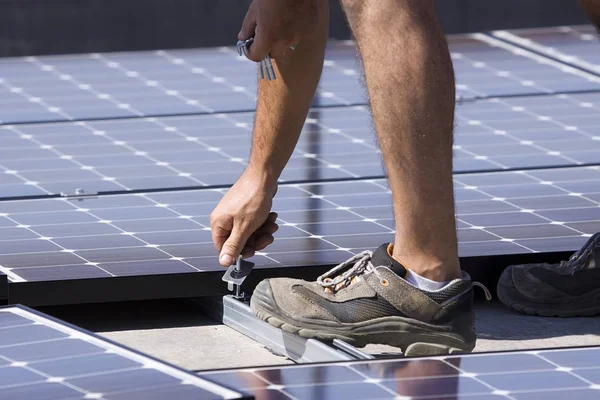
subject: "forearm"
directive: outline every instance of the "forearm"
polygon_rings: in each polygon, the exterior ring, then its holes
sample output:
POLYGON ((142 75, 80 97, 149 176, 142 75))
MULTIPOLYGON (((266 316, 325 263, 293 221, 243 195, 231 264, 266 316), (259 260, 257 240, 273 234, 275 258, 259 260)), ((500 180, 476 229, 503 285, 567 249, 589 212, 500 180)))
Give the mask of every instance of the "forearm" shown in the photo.
POLYGON ((314 96, 321 74, 323 65, 325 48, 328 36, 328 1, 321 1, 318 26, 314 36, 299 43, 295 50, 288 51, 284 57, 279 57, 273 62, 276 73, 277 79, 272 81, 259 80, 257 109, 255 117, 252 147, 248 169, 267 184, 271 184, 276 182, 292 154, 296 145, 314 96))

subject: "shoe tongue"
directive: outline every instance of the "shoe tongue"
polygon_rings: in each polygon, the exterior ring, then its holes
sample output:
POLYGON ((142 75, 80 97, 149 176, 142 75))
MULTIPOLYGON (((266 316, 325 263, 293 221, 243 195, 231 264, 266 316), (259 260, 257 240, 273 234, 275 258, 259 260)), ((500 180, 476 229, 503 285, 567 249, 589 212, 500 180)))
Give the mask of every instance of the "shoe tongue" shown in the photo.
POLYGON ((390 268, 394 273, 401 277, 405 276, 407 271, 405 267, 391 256, 392 244, 383 244, 374 252, 371 261, 374 267, 383 266, 390 268))

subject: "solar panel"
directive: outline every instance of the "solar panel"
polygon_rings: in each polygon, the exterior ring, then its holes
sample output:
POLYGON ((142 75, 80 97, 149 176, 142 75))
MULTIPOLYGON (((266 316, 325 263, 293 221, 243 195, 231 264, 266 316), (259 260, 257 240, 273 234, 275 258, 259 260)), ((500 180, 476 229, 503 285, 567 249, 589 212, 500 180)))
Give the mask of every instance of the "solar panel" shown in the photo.
POLYGON ((543 55, 592 73, 600 74, 600 55, 598 50, 600 46, 596 29, 590 25, 584 26, 565 26, 553 28, 544 28, 524 30, 497 31, 493 33, 494 36, 513 43, 524 48, 529 49, 543 55))
MULTIPOLYGON (((71 55, 3 59, 0 66, 0 124, 31 122, 134 117, 179 114, 214 113, 254 109, 256 88, 255 69, 251 62, 239 57, 233 47, 212 49, 178 50, 163 50, 148 52, 71 55)), ((449 37, 457 75, 457 94, 464 99, 505 95, 560 92, 587 89, 600 89, 598 81, 580 73, 549 62, 544 58, 506 46, 501 47, 485 34, 449 37)), ((318 99, 319 105, 345 105, 365 102, 364 92, 361 88, 354 47, 346 42, 332 42, 328 51, 318 99)))
MULTIPOLYGON (((209 229, 209 215, 226 189, 206 189, 185 191, 105 196, 77 201, 60 198, 36 200, 0 202, 0 270, 10 278, 10 294, 23 303, 31 301, 19 294, 21 289, 44 302, 52 302, 52 296, 81 296, 81 291, 72 290, 83 281, 99 279, 159 277, 159 285, 126 285, 128 292, 166 290, 168 286, 164 277, 223 271, 219 265, 209 229), (36 285, 27 291, 29 283, 58 283, 64 285, 50 297, 36 285)), ((572 168, 459 175, 455 178, 460 256, 465 257, 577 250, 600 226, 600 167, 576 167, 572 168)), ((270 269, 294 266, 334 265, 356 253, 392 240, 394 229, 390 193, 384 180, 358 181, 281 185, 272 209, 279 213, 281 227, 273 244, 251 259, 259 268, 270 269)), ((194 282, 190 295, 201 295, 208 281, 203 286, 194 282)), ((186 293, 182 285, 170 289, 182 295, 186 293)), ((116 292, 107 291, 102 294, 105 301, 116 292)))
POLYGON ((527 400, 536 399, 562 399, 569 397, 580 399, 597 399, 600 395, 600 375, 598 365, 599 347, 509 352, 440 357, 348 362, 328 364, 231 370, 201 373, 200 376, 219 382, 233 384, 238 388, 252 393, 258 398, 281 399, 327 399, 331 398, 360 399, 449 399, 461 398, 527 400))
MULTIPOLYGON (((63 123, 13 125, 0 127, 0 167, 5 171, 0 176, 0 191, 2 197, 54 194, 90 193, 186 187, 196 187, 233 184, 246 166, 251 139, 252 113, 229 114, 63 123)), ((457 107, 455 142, 455 172, 484 171, 600 163, 600 94, 584 94, 510 98, 497 98, 462 104, 457 107)), ((311 111, 298 145, 282 176, 282 181, 312 181, 383 176, 380 156, 367 107, 341 107, 311 111)))
POLYGON ((60 400, 69 398, 114 400, 139 398, 150 399, 162 399, 171 397, 178 399, 232 399, 249 398, 240 392, 234 391, 175 367, 131 350, 22 306, 0 307, 0 399, 21 399, 60 400))

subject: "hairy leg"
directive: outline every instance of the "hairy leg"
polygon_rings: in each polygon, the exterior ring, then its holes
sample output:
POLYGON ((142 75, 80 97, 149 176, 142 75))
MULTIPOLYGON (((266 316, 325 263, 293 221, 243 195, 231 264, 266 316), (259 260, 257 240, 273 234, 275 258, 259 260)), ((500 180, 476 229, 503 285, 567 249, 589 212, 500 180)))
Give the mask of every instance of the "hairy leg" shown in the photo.
POLYGON ((433 0, 341 0, 361 54, 374 121, 392 193, 396 226, 393 256, 411 270, 429 279, 443 281, 460 277, 454 209, 452 173, 452 150, 455 98, 454 72, 446 40, 437 20, 433 0))

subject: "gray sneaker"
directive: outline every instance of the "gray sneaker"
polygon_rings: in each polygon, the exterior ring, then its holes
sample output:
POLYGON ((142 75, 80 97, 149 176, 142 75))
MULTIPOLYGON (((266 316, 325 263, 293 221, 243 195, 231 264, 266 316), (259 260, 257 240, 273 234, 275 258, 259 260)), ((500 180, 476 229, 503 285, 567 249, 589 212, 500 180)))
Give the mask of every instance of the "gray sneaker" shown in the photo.
POLYGON ((474 315, 472 310, 473 286, 468 275, 451 282, 441 290, 432 292, 424 291, 412 285, 402 278, 406 273, 406 269, 389 255, 389 244, 384 244, 374 252, 366 251, 351 258, 320 277, 314 282, 285 278, 268 279, 259 283, 254 292, 250 304, 253 311, 259 318, 285 331, 295 333, 303 337, 330 341, 337 338, 359 347, 369 344, 385 344, 401 348, 405 355, 445 354, 471 351, 475 345, 474 315))
POLYGON ((566 317, 585 316, 592 316, 600 314, 600 233, 596 233, 586 242, 584 246, 569 259, 558 264, 531 264, 511 266, 504 270, 498 282, 497 293, 500 300, 506 305, 518 311, 533 315, 566 317))

